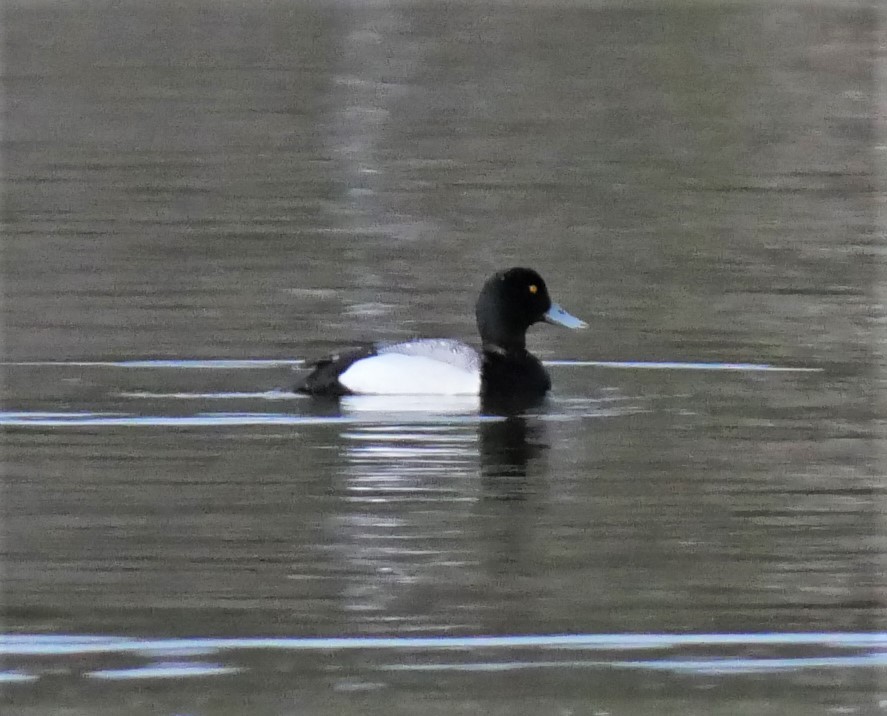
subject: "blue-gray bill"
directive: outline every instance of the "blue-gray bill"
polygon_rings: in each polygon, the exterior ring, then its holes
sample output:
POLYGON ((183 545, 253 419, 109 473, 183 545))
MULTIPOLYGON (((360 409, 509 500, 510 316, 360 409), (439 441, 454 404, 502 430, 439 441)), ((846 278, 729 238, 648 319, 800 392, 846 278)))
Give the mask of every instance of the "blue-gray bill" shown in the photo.
POLYGON ((553 303, 550 308, 543 316, 545 322, 563 326, 572 329, 581 329, 587 327, 587 323, 565 311, 559 304, 553 303))

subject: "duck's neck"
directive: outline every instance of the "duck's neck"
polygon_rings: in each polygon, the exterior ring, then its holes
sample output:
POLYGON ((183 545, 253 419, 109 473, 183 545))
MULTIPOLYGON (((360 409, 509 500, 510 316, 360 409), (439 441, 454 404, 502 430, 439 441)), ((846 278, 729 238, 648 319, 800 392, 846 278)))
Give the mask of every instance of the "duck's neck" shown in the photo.
POLYGON ((505 354, 514 352, 519 353, 526 351, 526 331, 529 325, 522 317, 514 315, 507 305, 502 305, 497 298, 492 298, 482 295, 476 308, 477 326, 484 349, 494 353, 500 353, 505 354))
POLYGON ((485 338, 483 341, 483 350, 486 352, 503 355, 526 352, 526 346, 525 335, 518 338, 512 337, 506 338, 485 338))

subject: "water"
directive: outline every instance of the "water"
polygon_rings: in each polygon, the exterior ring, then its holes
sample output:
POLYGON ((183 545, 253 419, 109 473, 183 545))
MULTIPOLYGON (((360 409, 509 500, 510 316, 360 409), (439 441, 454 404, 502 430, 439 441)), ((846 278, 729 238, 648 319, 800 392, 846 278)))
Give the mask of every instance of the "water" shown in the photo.
POLYGON ((340 714, 872 714, 886 711, 881 386, 883 307, 878 268, 882 236, 879 111, 883 32, 876 3, 652 3, 438 4, 111 4, 14 2, 5 8, 4 234, 3 593, 0 676, 5 714, 340 714), (583 334, 536 326, 529 344, 548 364, 555 388, 545 406, 512 419, 483 414, 473 401, 360 397, 331 404, 290 393, 303 362, 359 341, 447 335, 474 342, 473 301, 488 273, 515 263, 539 268, 556 300, 591 325, 583 334))

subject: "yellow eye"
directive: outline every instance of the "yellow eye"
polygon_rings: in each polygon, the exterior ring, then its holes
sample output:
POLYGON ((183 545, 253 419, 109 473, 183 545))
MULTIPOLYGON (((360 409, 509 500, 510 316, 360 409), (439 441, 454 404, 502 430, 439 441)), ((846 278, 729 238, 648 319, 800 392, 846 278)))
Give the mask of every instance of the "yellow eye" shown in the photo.
POLYGON ((530 284, 529 287, 529 292, 532 294, 536 294, 538 291, 538 286, 534 284, 530 284))

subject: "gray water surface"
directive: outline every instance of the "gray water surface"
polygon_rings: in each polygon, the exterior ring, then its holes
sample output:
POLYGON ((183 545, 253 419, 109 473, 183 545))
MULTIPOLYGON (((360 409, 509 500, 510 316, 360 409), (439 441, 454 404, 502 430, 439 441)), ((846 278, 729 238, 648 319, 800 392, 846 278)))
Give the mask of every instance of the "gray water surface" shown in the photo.
POLYGON ((880 398, 883 345, 881 129, 884 28, 876 2, 624 3, 142 3, 81 0, 67 3, 9 3, 4 7, 3 518, 0 677, 4 714, 804 714, 875 714, 885 711, 883 423, 880 398), (306 360, 366 341, 443 335, 476 343, 472 303, 486 276, 511 264, 537 267, 556 301, 591 325, 584 333, 534 326, 528 341, 552 372, 549 401, 532 412, 502 419, 465 400, 359 398, 332 403, 291 394, 306 360))

